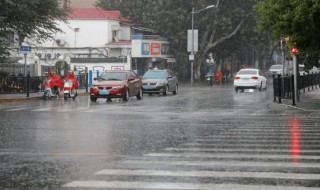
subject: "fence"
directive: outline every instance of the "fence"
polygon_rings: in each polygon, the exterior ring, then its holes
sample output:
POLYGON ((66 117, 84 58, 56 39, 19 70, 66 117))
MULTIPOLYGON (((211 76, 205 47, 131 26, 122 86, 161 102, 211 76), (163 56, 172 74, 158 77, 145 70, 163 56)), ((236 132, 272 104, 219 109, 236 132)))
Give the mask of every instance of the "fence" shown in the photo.
MULTIPOLYGON (((7 94, 28 93, 33 93, 40 92, 44 90, 43 87, 44 81, 49 77, 45 76, 40 76, 30 77, 30 75, 26 76, 16 76, 0 77, 0 94, 7 94)), ((86 89, 86 92, 88 92, 88 74, 79 72, 77 76, 79 84, 79 88, 84 89, 86 89)))
MULTIPOLYGON (((293 101, 293 105, 295 105, 294 81, 294 77, 293 75, 288 77, 281 77, 281 75, 278 75, 278 77, 273 78, 274 102, 278 97, 279 103, 281 103, 281 99, 290 99, 293 101)), ((306 90, 309 91, 314 89, 320 87, 320 73, 311 73, 313 74, 303 75, 298 77, 297 91, 298 91, 297 95, 298 95, 297 99, 299 102, 301 92, 306 92, 306 90)))

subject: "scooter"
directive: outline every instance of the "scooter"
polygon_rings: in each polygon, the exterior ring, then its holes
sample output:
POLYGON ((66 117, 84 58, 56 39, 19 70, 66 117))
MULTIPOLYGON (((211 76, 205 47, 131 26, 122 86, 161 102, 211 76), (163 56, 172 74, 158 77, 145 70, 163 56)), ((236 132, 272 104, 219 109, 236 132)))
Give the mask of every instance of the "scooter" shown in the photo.
POLYGON ((207 79, 208 86, 212 87, 213 85, 213 80, 214 76, 210 74, 207 74, 206 77, 206 81, 207 79))
POLYGON ((50 84, 51 79, 50 81, 50 79, 46 79, 44 82, 44 91, 43 98, 44 100, 51 99, 53 97, 55 97, 56 98, 58 94, 58 92, 54 92, 53 94, 53 90, 50 84))
POLYGON ((68 100, 66 99, 71 98, 72 98, 74 101, 77 96, 77 91, 74 87, 73 82, 73 80, 65 80, 64 83, 64 100, 68 100))

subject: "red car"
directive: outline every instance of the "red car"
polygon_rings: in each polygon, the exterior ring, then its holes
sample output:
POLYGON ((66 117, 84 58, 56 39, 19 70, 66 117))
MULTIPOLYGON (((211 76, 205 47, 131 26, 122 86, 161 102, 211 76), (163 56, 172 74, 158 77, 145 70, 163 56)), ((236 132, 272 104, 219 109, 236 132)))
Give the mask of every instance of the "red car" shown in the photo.
POLYGON ((106 71, 102 73, 99 77, 94 79, 94 83, 92 85, 90 89, 90 97, 91 101, 95 101, 99 98, 106 98, 108 102, 113 98, 121 98, 125 101, 128 101, 129 97, 134 96, 138 99, 142 99, 142 89, 141 91, 142 82, 141 77, 137 76, 135 72, 131 71, 119 70, 112 71, 106 71))

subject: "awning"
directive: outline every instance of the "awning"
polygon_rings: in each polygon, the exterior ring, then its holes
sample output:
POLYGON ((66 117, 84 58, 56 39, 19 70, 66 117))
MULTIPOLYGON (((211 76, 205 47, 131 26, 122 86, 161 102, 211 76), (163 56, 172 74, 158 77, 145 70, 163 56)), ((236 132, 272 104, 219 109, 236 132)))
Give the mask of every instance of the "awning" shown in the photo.
POLYGON ((142 27, 133 27, 131 28, 137 30, 141 31, 152 32, 153 34, 154 30, 142 27))

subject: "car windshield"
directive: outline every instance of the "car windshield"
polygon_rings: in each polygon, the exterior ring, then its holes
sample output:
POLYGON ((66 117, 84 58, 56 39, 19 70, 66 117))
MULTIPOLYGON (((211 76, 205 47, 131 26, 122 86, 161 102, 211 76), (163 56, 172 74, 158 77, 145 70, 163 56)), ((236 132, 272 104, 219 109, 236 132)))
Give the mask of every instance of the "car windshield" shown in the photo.
POLYGON ((282 65, 272 65, 270 69, 282 69, 282 65))
POLYGON ((162 71, 150 71, 146 72, 143 76, 144 79, 161 79, 166 77, 166 72, 162 71))
POLYGON ((256 75, 257 73, 257 71, 255 70, 241 70, 236 74, 241 75, 256 75))
POLYGON ((108 81, 112 80, 117 81, 121 81, 126 80, 127 76, 127 73, 125 72, 104 72, 104 73, 100 75, 98 79, 100 80, 104 80, 108 81))

